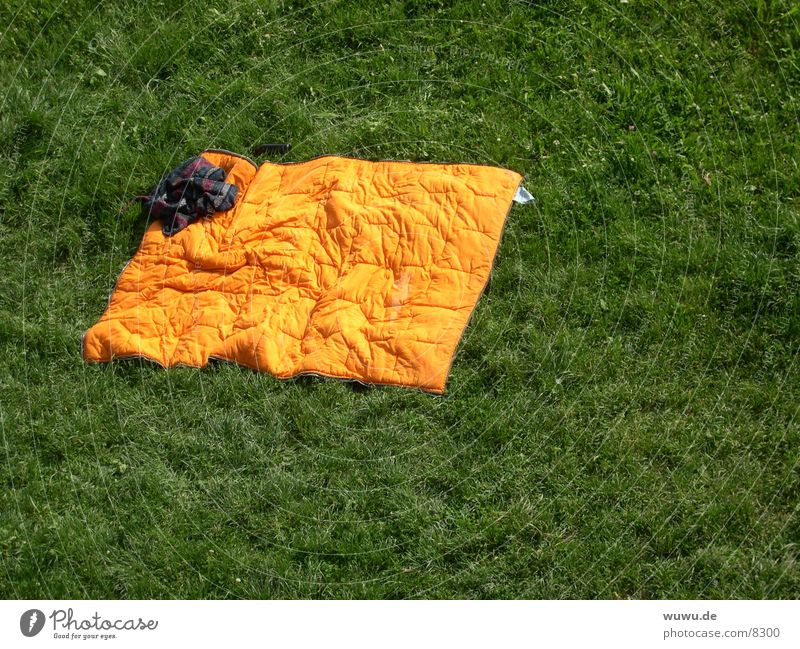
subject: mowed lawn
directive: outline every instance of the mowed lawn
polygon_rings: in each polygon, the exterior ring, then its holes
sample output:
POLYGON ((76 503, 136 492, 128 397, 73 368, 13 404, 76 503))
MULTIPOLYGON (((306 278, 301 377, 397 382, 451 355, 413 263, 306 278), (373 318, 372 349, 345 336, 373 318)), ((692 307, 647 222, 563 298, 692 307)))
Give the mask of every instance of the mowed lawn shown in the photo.
POLYGON ((394 1, 226 1, 96 2, 11 0, 0 10, 0 595, 7 598, 432 598, 794 598, 800 596, 800 193, 799 147, 800 11, 789 1, 639 2, 394 1), (119 209, 177 163, 211 146, 244 153, 262 142, 292 142, 291 162, 330 152, 366 158, 474 162, 506 167, 521 172, 537 203, 512 208, 491 279, 456 354, 446 396, 309 377, 285 381, 227 364, 166 370, 138 360, 91 366, 81 360, 81 335, 101 314, 118 275, 137 247, 146 224, 137 208, 119 209))

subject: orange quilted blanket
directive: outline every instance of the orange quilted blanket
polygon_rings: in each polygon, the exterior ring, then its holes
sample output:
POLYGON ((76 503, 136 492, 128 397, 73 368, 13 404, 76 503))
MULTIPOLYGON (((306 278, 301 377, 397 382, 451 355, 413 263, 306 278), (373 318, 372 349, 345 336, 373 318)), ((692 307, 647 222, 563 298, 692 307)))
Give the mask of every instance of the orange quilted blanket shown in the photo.
POLYGON ((230 361, 284 378, 306 373, 443 392, 457 344, 488 279, 506 217, 522 176, 513 171, 481 165, 369 161, 328 155, 299 163, 254 165, 249 159, 226 152, 208 151, 201 155, 227 171, 227 182, 237 184, 239 197, 233 209, 194 223, 173 237, 164 237, 159 222, 151 223, 135 256, 122 271, 103 317, 83 335, 83 358, 101 362, 123 357, 145 357, 165 366, 182 364, 201 368, 212 358, 230 361))

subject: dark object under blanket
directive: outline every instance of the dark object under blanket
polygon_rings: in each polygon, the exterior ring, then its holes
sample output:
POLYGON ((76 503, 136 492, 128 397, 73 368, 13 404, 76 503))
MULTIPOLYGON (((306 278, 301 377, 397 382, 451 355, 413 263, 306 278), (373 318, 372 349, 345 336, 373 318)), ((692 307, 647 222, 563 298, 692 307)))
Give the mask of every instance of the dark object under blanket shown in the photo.
POLYGON ((196 156, 184 162, 164 177, 149 195, 137 197, 152 217, 163 220, 162 231, 165 236, 170 236, 182 230, 197 219, 231 209, 236 201, 238 189, 236 185, 225 182, 226 173, 224 169, 214 165, 202 157, 196 156))

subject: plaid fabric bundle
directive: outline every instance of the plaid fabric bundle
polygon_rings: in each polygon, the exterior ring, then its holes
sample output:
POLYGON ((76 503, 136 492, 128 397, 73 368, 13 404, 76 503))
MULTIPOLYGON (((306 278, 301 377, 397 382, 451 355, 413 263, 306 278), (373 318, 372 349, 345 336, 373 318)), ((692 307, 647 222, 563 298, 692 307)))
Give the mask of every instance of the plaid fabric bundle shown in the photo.
POLYGON ((236 201, 238 189, 236 185, 224 182, 226 175, 225 170, 212 164, 202 157, 196 156, 184 162, 164 177, 149 195, 137 197, 152 217, 163 220, 162 231, 165 236, 171 236, 182 230, 199 218, 231 209, 236 201))

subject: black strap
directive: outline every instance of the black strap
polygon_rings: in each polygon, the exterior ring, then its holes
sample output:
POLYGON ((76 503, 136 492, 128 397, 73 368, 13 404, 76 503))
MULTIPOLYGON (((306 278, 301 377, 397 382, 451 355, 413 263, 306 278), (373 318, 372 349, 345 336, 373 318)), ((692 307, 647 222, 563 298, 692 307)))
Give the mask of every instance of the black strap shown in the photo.
POLYGON ((251 150, 253 155, 258 156, 266 154, 286 154, 291 150, 292 146, 290 143, 264 143, 254 146, 251 150))

